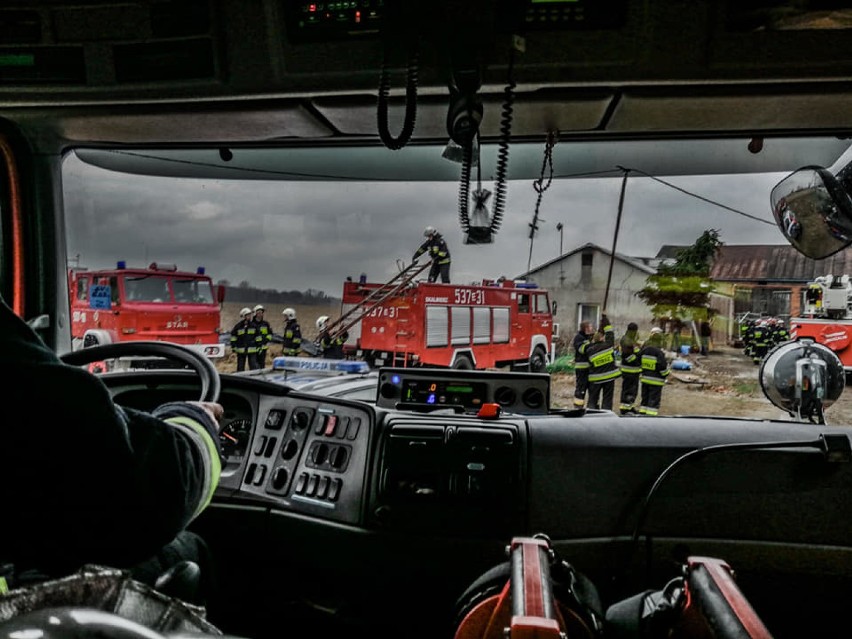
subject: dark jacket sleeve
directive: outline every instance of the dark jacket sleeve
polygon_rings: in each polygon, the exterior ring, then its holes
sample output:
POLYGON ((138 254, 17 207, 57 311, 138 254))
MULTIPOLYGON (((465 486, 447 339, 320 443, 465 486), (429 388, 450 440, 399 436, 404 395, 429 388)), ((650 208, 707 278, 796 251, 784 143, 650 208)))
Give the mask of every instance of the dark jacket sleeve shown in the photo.
POLYGON ((0 501, 7 506, 6 515, 15 525, 4 528, 4 560, 53 572, 71 570, 86 562, 124 567, 153 555, 191 521, 209 501, 219 477, 220 462, 217 450, 216 425, 199 407, 189 404, 159 408, 158 416, 117 406, 101 380, 79 368, 66 365, 4 304, 0 303, 0 361, 7 370, 14 370, 15 394, 3 426, 4 448, 15 453, 3 456, 5 481, 0 482, 0 501))

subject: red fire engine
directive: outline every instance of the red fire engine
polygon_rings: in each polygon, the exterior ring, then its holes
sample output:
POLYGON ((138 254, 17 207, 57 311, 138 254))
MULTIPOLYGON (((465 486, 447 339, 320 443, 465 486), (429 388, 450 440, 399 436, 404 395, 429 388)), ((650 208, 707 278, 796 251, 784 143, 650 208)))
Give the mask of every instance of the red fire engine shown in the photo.
POLYGON ((790 335, 792 339, 811 338, 835 351, 841 360, 847 373, 852 373, 852 305, 852 284, 848 275, 837 276, 828 275, 819 277, 809 283, 804 295, 802 316, 790 318, 790 335))
POLYGON ((413 265, 386 284, 348 281, 344 283, 342 316, 331 329, 336 333, 349 332, 344 348, 347 355, 362 359, 374 366, 441 366, 462 369, 481 369, 507 366, 537 372, 544 371, 551 355, 551 341, 554 330, 553 311, 547 291, 525 282, 484 280, 479 284, 469 285, 413 282, 413 277, 423 270, 423 266, 413 265))
POLYGON ((78 267, 69 268, 69 289, 72 324, 72 345, 74 349, 101 344, 138 340, 167 341, 182 344, 199 351, 211 358, 221 358, 226 348, 219 341, 220 305, 224 298, 224 287, 215 287, 202 266, 195 272, 178 271, 177 265, 152 263, 146 268, 129 268, 121 260, 115 269, 90 270, 78 267))

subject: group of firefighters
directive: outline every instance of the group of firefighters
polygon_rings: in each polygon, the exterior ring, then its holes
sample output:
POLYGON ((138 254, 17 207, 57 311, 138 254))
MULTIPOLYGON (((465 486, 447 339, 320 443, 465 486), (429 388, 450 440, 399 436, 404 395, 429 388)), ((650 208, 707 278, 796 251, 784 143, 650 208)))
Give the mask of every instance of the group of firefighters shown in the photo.
POLYGON ((671 370, 663 348, 663 333, 659 327, 652 328, 648 339, 641 343, 638 337, 638 325, 632 321, 618 343, 620 363, 616 353, 615 335, 607 315, 603 313, 599 329, 594 331, 591 322, 583 321, 573 341, 575 376, 574 406, 578 408, 598 408, 612 410, 614 401, 616 379, 622 378, 619 408, 621 414, 658 415, 663 389, 671 370), (636 409, 635 405, 641 385, 641 405, 636 409))
MULTIPOLYGON (((265 309, 263 305, 259 304, 253 308, 245 307, 240 312, 240 319, 230 331, 229 345, 237 358, 236 372, 266 368, 267 355, 274 335, 271 325, 264 317, 265 309)), ((345 331, 333 333, 330 329, 329 316, 323 315, 316 319, 316 325, 319 332, 316 342, 319 354, 324 358, 337 359, 344 358, 343 346, 349 334, 345 331)), ((302 336, 301 329, 296 317, 296 311, 290 307, 283 309, 284 324, 280 339, 282 346, 281 356, 299 356, 302 350, 302 336)))
POLYGON ((776 317, 762 317, 744 321, 740 326, 740 333, 745 354, 753 359, 754 364, 760 364, 763 358, 775 345, 790 340, 790 334, 783 319, 776 317))

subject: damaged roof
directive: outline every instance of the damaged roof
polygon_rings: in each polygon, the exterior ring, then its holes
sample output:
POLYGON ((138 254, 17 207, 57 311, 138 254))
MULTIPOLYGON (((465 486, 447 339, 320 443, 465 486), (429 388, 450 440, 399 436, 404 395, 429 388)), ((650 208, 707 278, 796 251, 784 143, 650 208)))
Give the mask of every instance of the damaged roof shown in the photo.
POLYGON ((852 249, 845 249, 823 260, 813 260, 805 257, 790 245, 721 245, 710 272, 710 278, 717 281, 766 283, 773 282, 781 283, 810 282, 818 276, 829 274, 852 274, 852 249))

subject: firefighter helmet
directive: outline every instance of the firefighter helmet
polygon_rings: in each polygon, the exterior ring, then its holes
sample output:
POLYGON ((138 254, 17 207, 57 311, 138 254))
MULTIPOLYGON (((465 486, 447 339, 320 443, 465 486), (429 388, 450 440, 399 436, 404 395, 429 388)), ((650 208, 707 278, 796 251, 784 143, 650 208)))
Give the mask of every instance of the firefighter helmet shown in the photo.
POLYGON ((433 235, 437 233, 437 230, 432 226, 427 226, 424 231, 424 236, 428 237, 433 235))
POLYGON ((248 307, 244 307, 240 312, 240 317, 245 317, 246 315, 250 315, 252 314, 252 310, 248 307))
POLYGON ((265 311, 265 309, 263 305, 259 304, 255 306, 253 310, 254 312, 261 311, 265 311))
POLYGON ((285 317, 285 319, 290 320, 292 320, 296 318, 296 311, 292 308, 288 308, 283 309, 282 313, 285 317))
POLYGON ((321 331, 325 331, 328 325, 329 317, 324 315, 321 316, 316 319, 316 327, 321 331))

